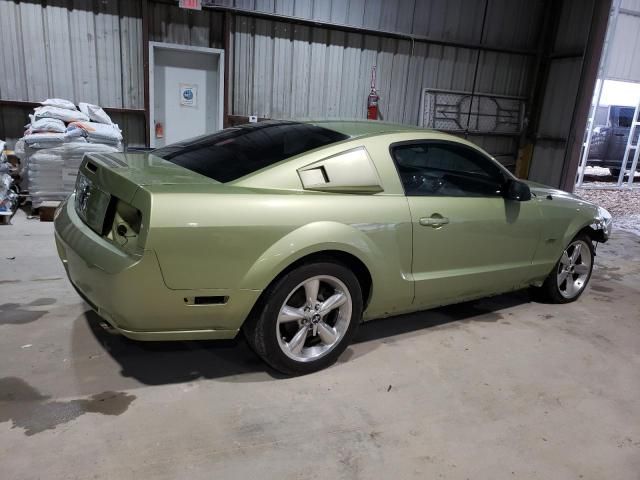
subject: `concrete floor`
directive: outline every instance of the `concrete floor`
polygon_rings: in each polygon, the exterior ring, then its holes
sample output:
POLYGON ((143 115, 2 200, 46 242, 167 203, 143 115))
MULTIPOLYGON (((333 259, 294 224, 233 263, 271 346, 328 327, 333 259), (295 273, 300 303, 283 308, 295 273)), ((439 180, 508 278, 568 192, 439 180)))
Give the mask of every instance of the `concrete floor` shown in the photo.
POLYGON ((533 303, 527 292, 369 323, 360 328, 358 339, 333 368, 306 377, 286 379, 265 367, 242 342, 137 343, 102 332, 97 320, 71 288, 55 255, 51 224, 28 220, 19 212, 12 226, 0 227, 0 475, 2 479, 172 478, 351 479, 466 479, 640 479, 640 237, 621 232, 599 250, 591 286, 579 302, 564 307, 533 303))

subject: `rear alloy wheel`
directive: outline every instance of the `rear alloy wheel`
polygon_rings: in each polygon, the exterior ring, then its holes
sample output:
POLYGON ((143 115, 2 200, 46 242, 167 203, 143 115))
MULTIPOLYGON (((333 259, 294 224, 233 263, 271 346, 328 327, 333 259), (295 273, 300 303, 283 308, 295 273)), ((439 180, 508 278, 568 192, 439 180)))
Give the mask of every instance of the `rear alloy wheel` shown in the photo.
POLYGON ((566 248, 562 254, 554 269, 547 278, 541 288, 541 292, 545 298, 553 303, 568 303, 577 300, 583 292, 587 284, 590 279, 593 267, 594 253, 593 245, 589 237, 581 234, 576 237, 566 248))
POLYGON ((320 275, 307 280, 297 286, 290 292, 282 306, 279 313, 276 326, 279 346, 286 355, 295 361, 304 362, 317 360, 327 354, 337 345, 347 332, 350 323, 352 310, 352 299, 347 287, 336 277, 325 275, 320 275))
POLYGON ((332 364, 349 344, 362 315, 362 296, 359 282, 353 273, 344 266, 333 263, 317 263, 302 266, 290 272, 275 282, 265 294, 265 304, 261 314, 257 318, 249 319, 244 328, 247 339, 257 353, 274 368, 286 374, 305 374, 324 368, 332 364))

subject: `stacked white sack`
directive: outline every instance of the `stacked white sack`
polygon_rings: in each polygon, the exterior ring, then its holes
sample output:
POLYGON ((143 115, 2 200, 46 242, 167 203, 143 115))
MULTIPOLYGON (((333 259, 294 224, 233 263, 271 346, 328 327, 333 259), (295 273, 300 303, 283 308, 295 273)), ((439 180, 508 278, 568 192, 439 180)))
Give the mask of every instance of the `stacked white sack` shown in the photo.
POLYGON ((67 142, 58 147, 38 150, 31 155, 29 166, 29 185, 32 205, 35 209, 45 201, 62 201, 73 191, 79 167, 86 153, 114 153, 120 151, 116 148, 108 145, 77 142, 67 142))
POLYGON ((68 125, 66 135, 70 138, 81 137, 85 137, 88 142, 95 143, 99 143, 117 146, 121 143, 122 139, 121 132, 117 124, 107 124, 95 122, 73 122, 68 125))
POLYGON ((52 98, 41 102, 41 106, 35 109, 22 139, 17 142, 15 150, 21 161, 22 185, 27 187, 32 198, 32 207, 37 208, 45 201, 63 200, 73 191, 78 169, 85 153, 112 153, 122 150, 122 137, 120 129, 112 121, 100 106, 80 102, 80 110, 69 100, 52 98))
POLYGON ((81 112, 88 116, 89 120, 93 122, 108 124, 112 124, 111 119, 101 107, 89 103, 79 102, 79 108, 81 112))

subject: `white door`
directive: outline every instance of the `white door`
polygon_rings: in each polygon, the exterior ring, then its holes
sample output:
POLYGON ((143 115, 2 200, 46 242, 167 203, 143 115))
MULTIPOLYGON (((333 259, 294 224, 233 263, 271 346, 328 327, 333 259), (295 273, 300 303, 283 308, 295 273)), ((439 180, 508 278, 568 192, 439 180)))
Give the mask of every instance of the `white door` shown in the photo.
POLYGON ((211 133, 221 129, 223 104, 222 94, 223 82, 223 53, 218 50, 193 47, 151 43, 150 46, 153 69, 150 75, 151 131, 151 146, 156 148, 182 140, 207 133, 211 133))

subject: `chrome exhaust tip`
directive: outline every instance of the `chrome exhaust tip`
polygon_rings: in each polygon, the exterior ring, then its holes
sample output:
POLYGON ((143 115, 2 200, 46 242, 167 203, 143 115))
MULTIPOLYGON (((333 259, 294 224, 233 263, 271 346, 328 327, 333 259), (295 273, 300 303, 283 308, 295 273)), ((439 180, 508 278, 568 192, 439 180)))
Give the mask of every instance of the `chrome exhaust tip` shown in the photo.
POLYGON ((105 331, 113 335, 119 335, 119 332, 112 326, 106 321, 100 321, 99 324, 105 331))

